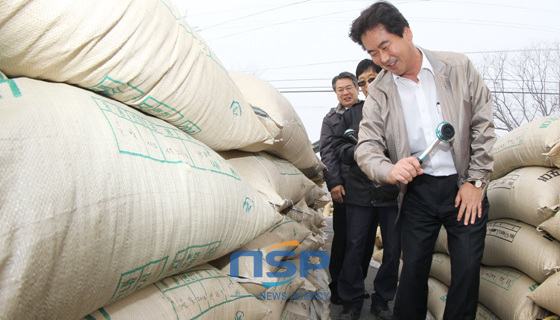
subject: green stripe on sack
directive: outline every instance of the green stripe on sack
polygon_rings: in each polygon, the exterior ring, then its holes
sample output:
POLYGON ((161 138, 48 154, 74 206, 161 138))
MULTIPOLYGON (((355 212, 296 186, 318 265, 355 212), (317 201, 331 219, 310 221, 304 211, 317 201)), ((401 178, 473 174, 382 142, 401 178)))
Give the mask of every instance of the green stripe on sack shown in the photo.
MULTIPOLYGON (((8 83, 14 97, 17 98, 22 96, 21 92, 18 87, 14 80, 10 79, 4 77, 4 75, 0 73, 0 85, 3 83, 8 83)), ((1 94, 0 96, 0 100, 2 98, 1 94)))

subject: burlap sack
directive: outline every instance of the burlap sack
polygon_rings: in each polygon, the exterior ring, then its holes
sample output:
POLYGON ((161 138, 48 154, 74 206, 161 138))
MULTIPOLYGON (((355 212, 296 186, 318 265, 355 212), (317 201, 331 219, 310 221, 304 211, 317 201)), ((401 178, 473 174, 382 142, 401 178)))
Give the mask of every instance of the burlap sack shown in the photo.
POLYGON ((544 167, 524 167, 513 171, 501 178, 490 182, 488 189, 488 198, 490 203, 489 216, 490 220, 505 218, 520 220, 535 227, 551 217, 560 207, 560 169, 544 167))
POLYGON ((560 314, 560 273, 556 273, 547 279, 537 288, 529 294, 529 298, 541 307, 546 309, 556 314, 560 314))
POLYGON ((315 183, 307 178, 301 171, 288 161, 264 152, 253 153, 238 151, 225 151, 218 153, 223 157, 238 171, 242 178, 246 181, 267 200, 276 206, 279 211, 291 206, 300 201, 312 188, 317 187, 315 183))
POLYGON ((246 292, 240 285, 212 266, 204 264, 177 275, 161 280, 109 305, 99 309, 86 316, 83 320, 103 320, 110 319, 114 320, 125 319, 135 320, 140 319, 150 320, 173 319, 259 319, 269 319, 271 310, 260 301, 246 292))
MULTIPOLYGON (((325 182, 321 184, 316 186, 307 193, 305 197, 305 200, 310 209, 318 210, 326 206, 331 200, 330 196, 331 195, 327 196, 328 192, 325 182)), ((332 206, 331 208, 331 216, 332 214, 332 206)))
POLYGON ((482 266, 479 296, 479 302, 487 308, 500 319, 521 320, 533 319, 546 316, 547 312, 531 301, 527 296, 538 287, 538 283, 524 274, 512 268, 506 267, 488 267, 482 266))
POLYGON ((434 247, 434 252, 444 253, 449 254, 448 244, 447 233, 446 229, 442 226, 440 229, 440 231, 434 247))
POLYGON ((437 320, 442 320, 445 308, 447 296, 448 288, 447 286, 435 278, 429 277, 428 280, 428 309, 433 316, 437 320))
POLYGON ((560 115, 551 115, 528 123, 513 130, 497 140, 493 147, 494 153, 494 168, 492 179, 497 179, 505 175, 518 167, 535 166, 560 167, 560 115))
MULTIPOLYGON (((281 281, 277 278, 267 276, 267 272, 274 272, 278 270, 278 267, 269 265, 265 260, 267 253, 271 250, 293 251, 301 245, 307 237, 311 236, 311 232, 302 225, 284 216, 279 223, 271 227, 262 234, 246 244, 237 251, 254 251, 262 253, 262 270, 255 270, 255 257, 251 256, 242 256, 237 259, 238 267, 238 272, 237 277, 255 283, 259 284, 263 282, 276 282, 281 281), (262 271, 262 277, 257 277, 254 271, 262 271), (274 247, 279 244, 283 244, 279 247, 274 247)), ((231 276, 231 260, 232 252, 219 258, 210 263, 226 274, 231 276)), ((261 291, 267 290, 263 286, 261 291)), ((285 260, 289 257, 282 257, 285 260)))
POLYGON ((450 286, 451 282, 451 269, 450 256, 445 253, 434 253, 431 266, 429 275, 434 278, 438 280, 447 286, 450 286))
POLYGON ((282 217, 254 189, 250 187, 226 161, 205 145, 162 120, 145 115, 121 103, 73 86, 23 78, 0 84, 0 269, 0 303, 3 315, 10 319, 70 319, 80 317, 154 282, 221 256, 242 246, 278 222, 282 217))
POLYGON ((268 132, 231 79, 219 60, 196 31, 188 25, 170 0, 117 1, 107 0, 91 1, 51 0, 14 0, 3 1, 0 13, 0 70, 10 77, 27 77, 72 84, 95 91, 167 121, 215 150, 225 150, 242 148, 248 146, 253 150, 263 147, 262 142, 272 139, 272 134, 268 132))
POLYGON ((264 111, 270 118, 262 117, 259 119, 265 121, 267 128, 276 127, 281 129, 280 134, 274 138, 277 140, 265 150, 286 159, 307 176, 314 181, 322 179, 322 171, 325 167, 318 158, 315 153, 304 126, 299 116, 295 111, 290 102, 273 86, 269 83, 257 77, 239 72, 234 71, 230 71, 230 75, 252 106, 264 111))
POLYGON ((543 233, 537 231, 534 227, 519 221, 507 219, 492 220, 488 222, 486 235, 485 246, 482 263, 489 266, 506 266, 514 268, 521 271, 536 281, 541 283, 551 274, 560 270, 560 242, 543 233))
POLYGON ((302 224, 312 231, 315 234, 321 234, 323 233, 322 229, 327 226, 327 223, 325 217, 317 211, 312 209, 308 207, 307 203, 303 199, 291 207, 282 212, 292 219, 302 224))
POLYGON ((547 232, 548 233, 555 238, 555 239, 560 240, 560 215, 557 211, 552 217, 546 220, 538 226, 538 230, 547 232))
POLYGON ((257 297, 265 306, 271 310, 269 320, 280 320, 284 308, 286 303, 292 296, 304 283, 304 278, 299 277, 299 259, 294 260, 297 270, 297 275, 294 279, 290 280, 290 278, 278 278, 277 280, 281 282, 290 281, 285 284, 268 288, 257 297))
MULTIPOLYGON (((429 290, 428 297, 428 310, 432 315, 434 319, 438 320, 442 320, 443 318, 446 302, 448 290, 448 285, 434 278, 430 277, 428 280, 428 286, 429 290)), ((479 320, 501 320, 489 310, 481 304, 479 303, 477 307, 476 319, 479 320)))

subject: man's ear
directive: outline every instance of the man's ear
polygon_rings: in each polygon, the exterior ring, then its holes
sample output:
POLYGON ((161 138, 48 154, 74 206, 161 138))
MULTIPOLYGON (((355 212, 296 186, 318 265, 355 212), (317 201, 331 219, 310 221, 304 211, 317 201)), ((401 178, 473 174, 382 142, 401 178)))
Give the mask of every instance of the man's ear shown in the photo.
POLYGON ((403 37, 406 39, 410 41, 412 41, 413 37, 411 29, 408 27, 406 27, 404 28, 403 37))

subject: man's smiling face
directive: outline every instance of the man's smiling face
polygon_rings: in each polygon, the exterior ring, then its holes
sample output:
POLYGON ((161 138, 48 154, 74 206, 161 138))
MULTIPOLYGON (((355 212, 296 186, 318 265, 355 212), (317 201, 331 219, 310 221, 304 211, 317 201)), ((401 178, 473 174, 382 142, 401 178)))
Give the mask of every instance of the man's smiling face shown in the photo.
MULTIPOLYGON (((383 25, 379 25, 363 34, 361 39, 366 50, 370 55, 373 61, 382 68, 396 75, 406 77, 416 66, 416 60, 414 59, 417 49, 412 42, 412 31, 407 27, 404 28, 403 37, 387 32, 383 25)), ((416 73, 414 77, 418 74, 416 73)))
POLYGON ((352 80, 348 78, 341 78, 336 81, 335 85, 335 89, 339 103, 344 107, 349 108, 353 105, 358 102, 358 93, 359 95, 358 89, 354 84, 352 80))

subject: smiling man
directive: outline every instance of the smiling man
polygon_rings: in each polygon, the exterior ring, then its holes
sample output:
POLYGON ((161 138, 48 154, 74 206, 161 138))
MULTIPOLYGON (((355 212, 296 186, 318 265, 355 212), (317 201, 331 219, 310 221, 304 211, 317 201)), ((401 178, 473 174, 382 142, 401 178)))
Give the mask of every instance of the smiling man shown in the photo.
POLYGON ((394 307, 394 319, 425 319, 427 310, 428 279, 435 242, 442 224, 446 229, 452 268, 451 272, 452 280, 447 297, 444 319, 475 319, 478 299, 480 262, 482 258, 489 204, 485 195, 493 165, 492 147, 496 140, 492 118, 492 97, 482 78, 465 55, 447 52, 433 52, 416 46, 413 42, 413 35, 408 23, 396 7, 386 1, 378 1, 368 8, 352 23, 350 38, 368 52, 374 62, 385 70, 378 75, 374 86, 369 86, 359 130, 359 143, 355 152, 356 161, 369 178, 379 185, 394 184, 399 185, 399 222, 401 226, 401 245, 403 253, 403 266, 394 307), (449 143, 440 143, 422 165, 417 158, 436 138, 436 128, 444 120, 455 127, 455 139, 449 143))
MULTIPOLYGON (((351 72, 343 72, 332 78, 332 87, 337 97, 338 105, 330 110, 323 120, 321 131, 320 144, 320 150, 321 160, 325 165, 324 178, 333 201, 333 230, 334 234, 331 249, 331 258, 329 266, 329 270, 331 277, 331 281, 329 285, 332 293, 331 298, 331 303, 336 304, 342 304, 342 300, 338 294, 338 280, 345 256, 347 232, 346 233, 347 223, 346 205, 344 202, 346 191, 344 187, 349 168, 349 164, 343 164, 339 158, 335 155, 334 142, 334 137, 343 115, 347 110, 363 104, 358 98, 358 80, 351 72)), ((368 238, 369 245, 365 249, 365 255, 361 258, 362 274, 363 278, 366 278, 370 261, 374 249, 375 231, 368 238)), ((364 292, 364 296, 367 297, 368 293, 364 292)))

